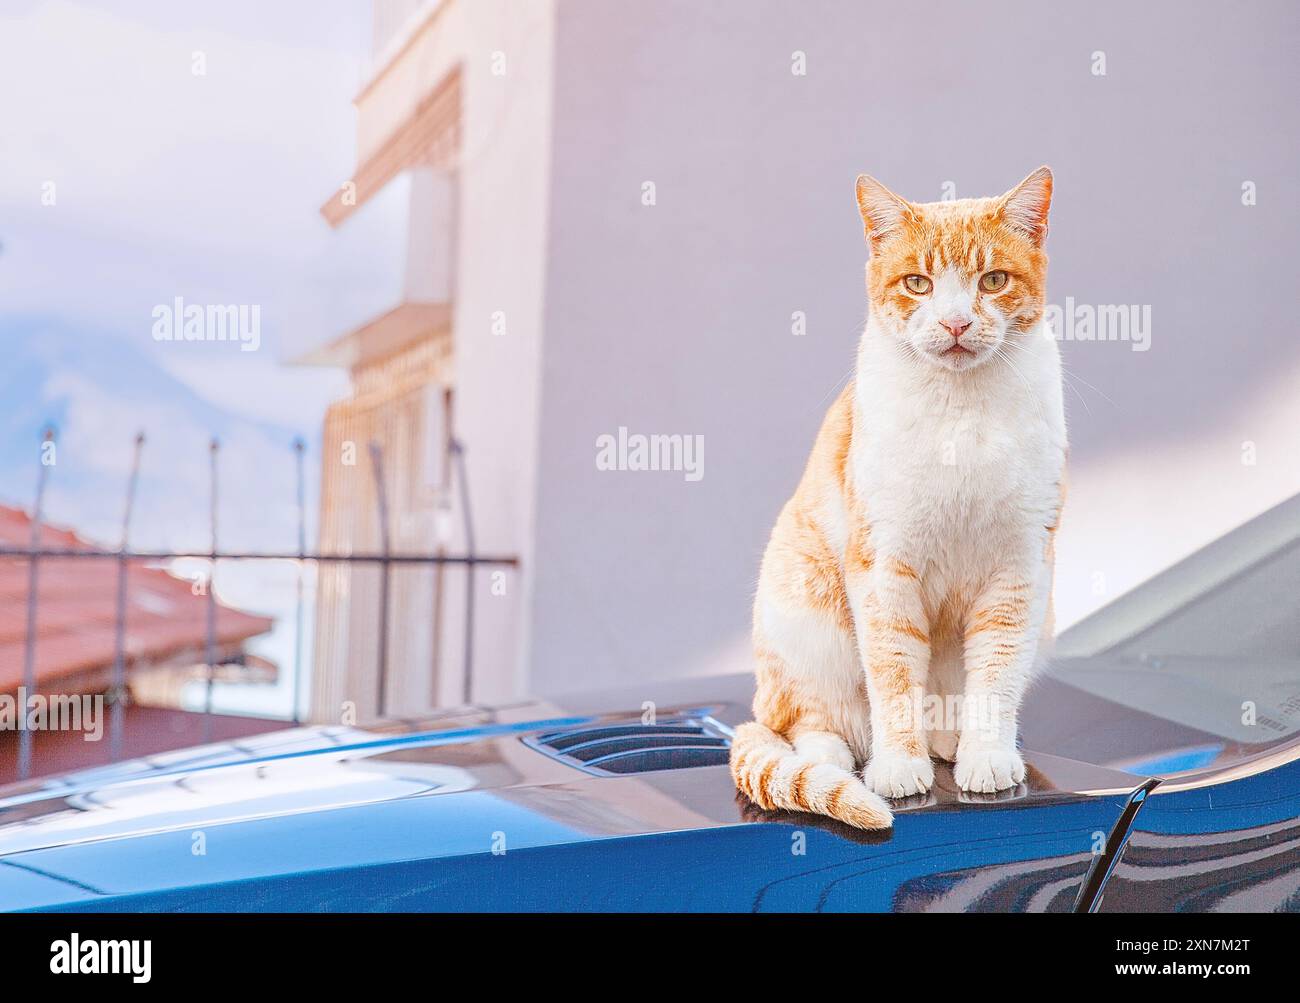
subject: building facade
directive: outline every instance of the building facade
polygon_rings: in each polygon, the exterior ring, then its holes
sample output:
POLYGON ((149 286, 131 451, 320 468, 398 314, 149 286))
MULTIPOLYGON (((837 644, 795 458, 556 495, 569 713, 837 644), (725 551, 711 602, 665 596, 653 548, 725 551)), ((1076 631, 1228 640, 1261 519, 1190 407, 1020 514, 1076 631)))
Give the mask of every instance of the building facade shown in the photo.
MULTIPOLYGON (((915 63, 915 12, 876 5, 674 0, 376 0, 373 67, 357 98, 357 164, 322 208, 343 250, 354 233, 381 233, 389 243, 372 305, 340 322, 311 360, 350 370, 354 389, 328 415, 321 548, 372 549, 378 527, 365 439, 383 445, 394 545, 459 553, 467 546, 460 488, 467 487, 478 552, 517 556, 517 570, 476 574, 471 698, 488 701, 748 667, 749 606, 766 534, 795 484, 824 411, 849 375, 866 307, 861 270, 867 256, 853 194, 856 174, 868 171, 916 201, 1000 193, 1044 161, 1055 168, 1050 303, 1145 304, 1158 327, 1145 345, 1061 339, 1070 376, 1071 494, 1058 544, 1057 621, 1064 627, 1235 525, 1300 490, 1291 447, 1298 359, 1277 298, 1251 297, 1248 330, 1272 347, 1243 354, 1223 336, 1223 297, 1184 276, 1250 261, 1253 287, 1281 286, 1297 208, 1243 204, 1243 178, 1260 192, 1285 191, 1296 117, 1239 96, 1283 94, 1298 22, 1278 6, 1225 28, 1213 5, 1155 3, 1136 11, 1104 3, 1068 14, 1027 6, 1014 14, 1015 32, 974 5, 948 5, 925 67, 915 63), (629 456, 602 463, 600 442, 685 436, 700 447, 690 469, 641 469, 629 456), (984 95, 995 104, 1013 94, 1024 129, 989 132, 984 95), (1185 77, 1190 64, 1231 69, 1232 89, 1185 77), (1109 53, 1109 76, 1076 39, 1096 36, 1109 53), (466 480, 441 448, 450 435, 465 446, 466 480), (1241 439, 1260 460, 1243 468, 1241 439)), ((392 588, 390 713, 411 713, 464 700, 464 570, 450 567, 392 588)), ((315 716, 334 721, 344 703, 376 712, 374 568, 323 573, 317 647, 315 716)))
POLYGON ((523 689, 524 611, 530 584, 525 551, 531 538, 546 158, 544 66, 548 3, 527 7, 541 37, 518 24, 518 9, 506 4, 376 2, 373 69, 358 98, 357 168, 321 208, 342 242, 372 214, 394 239, 390 285, 376 289, 371 305, 341 324, 342 331, 299 361, 348 369, 352 392, 329 409, 324 428, 320 546, 323 552, 358 553, 380 551, 383 537, 370 443, 380 448, 393 552, 465 554, 469 515, 478 552, 520 558, 519 569, 481 568, 471 573, 461 566, 395 568, 391 573, 383 687, 378 680, 381 570, 373 565, 322 566, 318 589, 312 715, 318 720, 408 714, 473 700, 499 700, 523 689), (489 57, 505 30, 521 46, 519 63, 498 76, 489 57), (467 607, 472 603, 474 628, 467 654, 467 607), (457 463, 449 447, 453 436, 465 449, 457 463))

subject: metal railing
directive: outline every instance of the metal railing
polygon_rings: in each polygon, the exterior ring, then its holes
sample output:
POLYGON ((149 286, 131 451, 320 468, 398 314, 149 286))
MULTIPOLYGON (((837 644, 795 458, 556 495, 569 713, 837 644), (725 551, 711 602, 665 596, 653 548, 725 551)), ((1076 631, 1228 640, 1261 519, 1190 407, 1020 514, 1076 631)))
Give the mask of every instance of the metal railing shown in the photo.
MULTIPOLYGON (((462 687, 464 704, 472 704, 474 632, 474 569, 479 566, 518 567, 518 557, 476 553, 463 443, 453 438, 447 443, 458 476, 466 550, 464 554, 392 552, 389 530, 388 498, 383 475, 383 451, 377 441, 368 444, 376 494, 381 548, 377 553, 309 553, 306 548, 306 513, 304 469, 305 442, 299 438, 291 444, 296 458, 297 549, 289 551, 220 550, 217 531, 219 441, 210 441, 210 547, 206 550, 160 550, 131 548, 129 538, 145 438, 143 431, 136 436, 126 493, 120 546, 116 549, 42 546, 45 495, 51 463, 45 462, 46 451, 57 442, 56 429, 47 427, 41 437, 42 455, 31 518, 31 542, 26 548, 0 544, 0 557, 29 560, 23 678, 26 693, 36 693, 36 656, 39 638, 39 566, 42 559, 116 561, 118 566, 111 682, 110 759, 116 763, 123 753, 128 674, 126 653, 128 569, 132 562, 160 564, 183 558, 209 561, 206 595, 205 650, 204 743, 211 741, 217 646, 217 603, 212 583, 217 561, 276 561, 297 563, 295 643, 292 686, 293 724, 300 724, 305 618, 305 564, 380 565, 380 618, 376 655, 378 716, 387 717, 390 578, 393 566, 464 566, 467 573, 462 687)), ((20 730, 18 778, 29 778, 32 759, 32 733, 28 728, 20 730)))

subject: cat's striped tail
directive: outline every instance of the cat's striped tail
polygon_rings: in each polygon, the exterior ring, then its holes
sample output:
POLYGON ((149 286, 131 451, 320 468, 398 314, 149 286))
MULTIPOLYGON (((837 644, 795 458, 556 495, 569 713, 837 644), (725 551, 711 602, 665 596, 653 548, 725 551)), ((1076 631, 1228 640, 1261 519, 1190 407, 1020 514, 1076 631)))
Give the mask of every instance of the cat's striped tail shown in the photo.
POLYGON ((859 777, 837 765, 813 762, 800 756, 786 740, 762 724, 751 722, 738 726, 733 737, 730 759, 731 773, 738 789, 760 808, 810 812, 829 816, 860 829, 883 829, 892 826, 892 814, 885 800, 869 789, 859 777))

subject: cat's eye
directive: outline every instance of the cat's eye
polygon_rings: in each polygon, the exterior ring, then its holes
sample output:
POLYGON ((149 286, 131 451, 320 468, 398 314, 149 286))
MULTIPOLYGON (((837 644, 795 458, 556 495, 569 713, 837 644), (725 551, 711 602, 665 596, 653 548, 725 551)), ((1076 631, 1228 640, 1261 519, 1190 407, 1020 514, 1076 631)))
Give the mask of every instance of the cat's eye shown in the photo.
POLYGON ((924 295, 931 291, 932 285, 931 280, 925 276, 913 274, 906 276, 903 280, 904 285, 909 292, 918 295, 924 295))
POLYGON ((995 292, 999 291, 1005 287, 1009 280, 1008 274, 1004 271, 992 271, 985 274, 981 277, 980 284, 981 289, 987 292, 995 292))

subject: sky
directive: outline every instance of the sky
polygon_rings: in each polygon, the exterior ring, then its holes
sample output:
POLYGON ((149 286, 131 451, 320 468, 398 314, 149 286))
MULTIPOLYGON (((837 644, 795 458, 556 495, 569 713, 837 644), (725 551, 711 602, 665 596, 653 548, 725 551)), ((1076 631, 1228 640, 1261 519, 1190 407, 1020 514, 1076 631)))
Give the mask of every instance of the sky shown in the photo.
POLYGON ((181 296, 192 302, 260 304, 264 338, 259 352, 236 355, 225 345, 154 346, 167 371, 205 398, 228 402, 232 374, 239 373, 242 412, 287 423, 337 391, 337 375, 279 368, 285 349, 331 329, 330 317, 361 277, 336 254, 318 207, 351 171, 354 134, 353 96, 362 78, 369 5, 359 0, 313 4, 311 18, 287 17, 289 5, 123 3, 82 6, 63 1, 6 7, 0 41, 0 84, 6 97, 0 144, 6 175, 0 205, 4 222, 0 301, 11 312, 57 312, 103 333, 141 343, 150 337, 152 308, 181 296), (185 8, 185 26, 177 25, 179 5, 185 8))
MULTIPOLYGON (((56 420, 61 444, 46 503, 48 518, 103 541, 116 542, 133 437, 139 429, 147 434, 134 543, 141 546, 207 546, 207 441, 221 438, 222 545, 296 548, 292 440, 301 435, 308 443, 308 515, 314 533, 317 468, 313 453, 325 407, 345 391, 344 373, 291 364, 304 348, 343 333, 335 318, 363 299, 370 284, 364 234, 341 245, 317 210, 353 168, 355 115, 351 102, 366 72, 371 10, 367 0, 321 0, 308 6, 238 0, 179 4, 150 0, 85 3, 4 1, 0 15, 0 334, 10 364, 0 375, 6 398, 0 421, 0 502, 30 506, 40 428, 56 420), (155 341, 156 307, 188 303, 256 307, 260 325, 256 352, 235 343, 155 341)), ((294 568, 261 569, 233 565, 218 572, 218 593, 224 600, 281 618, 276 634, 253 647, 292 665, 294 568)), ((289 689, 226 694, 229 709, 286 712, 289 689)))

